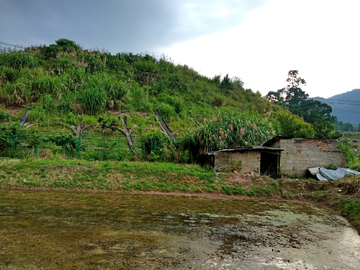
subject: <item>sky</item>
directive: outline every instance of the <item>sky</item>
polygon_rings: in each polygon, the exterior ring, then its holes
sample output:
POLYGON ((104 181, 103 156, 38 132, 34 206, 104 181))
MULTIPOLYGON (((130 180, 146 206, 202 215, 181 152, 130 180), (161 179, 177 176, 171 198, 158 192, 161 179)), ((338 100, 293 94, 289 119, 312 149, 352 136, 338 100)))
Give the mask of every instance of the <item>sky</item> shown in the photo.
POLYGON ((286 79, 289 70, 299 70, 299 76, 308 82, 302 89, 312 97, 319 96, 327 98, 360 87, 360 49, 359 20, 360 0, 190 0, 25 0, 0 0, 0 42, 25 46, 54 44, 57 39, 66 38, 74 41, 85 49, 104 49, 114 54, 123 52, 142 53, 149 53, 159 57, 164 55, 176 64, 187 65, 203 75, 211 78, 218 75, 240 78, 244 82, 244 86, 265 95, 270 91, 275 91, 286 86, 286 79))

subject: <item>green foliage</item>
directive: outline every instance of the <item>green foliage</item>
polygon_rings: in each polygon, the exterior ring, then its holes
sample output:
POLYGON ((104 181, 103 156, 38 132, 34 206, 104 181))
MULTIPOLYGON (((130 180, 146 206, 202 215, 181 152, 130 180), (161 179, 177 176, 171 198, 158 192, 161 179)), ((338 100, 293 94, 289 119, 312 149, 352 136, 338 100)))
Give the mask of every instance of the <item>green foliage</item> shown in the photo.
POLYGON ((360 156, 354 150, 350 145, 346 144, 346 140, 343 140, 342 143, 339 143, 339 146, 341 149, 345 154, 348 162, 347 165, 350 168, 359 171, 360 169, 360 156))
POLYGON ((166 135, 162 133, 157 131, 153 131, 153 132, 146 133, 142 135, 141 136, 139 140, 139 145, 141 149, 141 154, 144 158, 145 157, 149 155, 155 160, 159 160, 160 156, 164 150, 164 149, 168 149, 170 146, 171 148, 169 139, 166 135))
POLYGON ((132 103, 131 101, 131 106, 133 110, 140 111, 151 112, 152 110, 152 103, 149 102, 149 99, 148 90, 140 87, 136 85, 133 85, 131 89, 130 96, 132 103))
POLYGON ((168 121, 177 116, 177 113, 176 113, 174 108, 170 105, 166 103, 162 102, 158 103, 157 103, 154 109, 155 109, 155 111, 159 112, 162 118, 166 121, 168 121))
POLYGON ((339 131, 348 132, 360 132, 359 125, 356 125, 352 123, 346 122, 348 123, 341 122, 343 121, 338 121, 336 117, 334 122, 335 126, 335 130, 339 131))
POLYGON ((67 92, 61 99, 59 102, 58 107, 59 113, 63 115, 69 113, 73 110, 72 105, 74 103, 75 99, 75 94, 72 92, 67 92))
POLYGON ((98 124, 98 120, 96 116, 90 115, 83 115, 82 118, 82 123, 87 126, 92 126, 98 124))
POLYGON ((18 123, 12 123, 8 124, 1 124, 0 127, 0 152, 2 152, 6 150, 12 149, 17 146, 20 142, 19 138, 24 139, 25 139, 27 135, 25 129, 18 123))
MULTIPOLYGON (((199 152, 212 149, 216 150, 227 147, 250 146, 263 142, 275 134, 275 130, 282 134, 311 137, 314 131, 299 118, 284 119, 276 116, 276 111, 283 111, 278 107, 268 102, 257 92, 243 88, 244 83, 238 77, 218 76, 209 79, 185 65, 175 65, 171 60, 163 56, 159 59, 148 54, 121 53, 114 55, 104 52, 84 50, 72 40, 58 39, 55 43, 48 46, 29 48, 22 52, 7 52, 0 55, 0 102, 9 105, 31 105, 30 121, 38 125, 56 129, 69 129, 69 126, 83 124, 90 127, 85 132, 115 134, 123 123, 116 117, 125 113, 135 141, 147 131, 156 128, 157 124, 153 115, 153 110, 158 111, 170 127, 179 136, 174 144, 179 150, 167 142, 162 146, 160 151, 154 151, 151 158, 161 161, 167 160, 183 162, 193 161, 199 152), (264 115, 275 115, 272 125, 264 115), (107 110, 117 115, 114 120, 106 114, 107 110), (76 114, 84 114, 81 124, 76 114), (135 115, 133 111, 148 112, 135 115), (103 121, 96 122, 100 115, 103 121), (285 125, 290 124, 290 128, 285 125)), ((280 93, 284 103, 298 106, 306 95, 299 87, 306 82, 298 76, 296 70, 288 73, 288 88, 280 93)), ((87 142, 91 147, 82 155, 93 158, 111 156, 101 147, 96 147, 87 142)), ((320 126, 322 120, 312 126, 321 132, 326 130, 320 126)), ((146 155, 151 156, 151 148, 146 155)))
POLYGON ((55 41, 58 46, 64 51, 73 50, 71 49, 79 50, 80 48, 80 46, 78 45, 73 41, 66 39, 62 38, 55 41))
POLYGON ((245 190, 240 187, 236 187, 222 186, 222 190, 225 194, 230 195, 246 195, 245 190))
POLYGON ((42 123, 49 122, 50 118, 50 116, 48 112, 41 106, 36 106, 32 108, 29 114, 29 117, 30 121, 35 122, 42 123))
POLYGON ((81 102, 86 113, 91 114, 95 114, 100 112, 105 108, 106 104, 106 94, 102 88, 98 87, 88 87, 80 93, 79 97, 79 101, 81 102))
POLYGON ((32 56, 23 52, 19 51, 19 52, 4 53, 0 53, 0 66, 4 66, 18 70, 26 68, 34 68, 38 66, 39 64, 37 60, 32 56))
POLYGON ((129 161, 134 155, 131 151, 125 148, 121 148, 118 153, 119 157, 118 160, 121 161, 129 161))
POLYGON ((56 105, 53 99, 50 94, 46 94, 42 96, 40 103, 42 105, 43 109, 50 113, 51 113, 55 112, 56 106, 56 105))
POLYGON ((312 138, 316 135, 314 130, 309 123, 307 123, 301 118, 288 112, 284 111, 278 111, 276 114, 274 119, 275 121, 276 126, 278 130, 278 134, 283 136, 298 137, 312 138))
POLYGON ((33 101, 33 94, 31 82, 26 78, 25 77, 21 77, 13 83, 8 82, 1 87, 0 90, 0 100, 4 101, 8 104, 13 105, 21 105, 33 101))
MULTIPOLYGON (((75 137, 71 135, 60 135, 56 136, 44 137, 43 140, 45 142, 53 142, 57 145, 56 146, 60 147, 65 150, 73 150, 78 149, 78 139, 75 137)), ((84 145, 80 146, 81 149, 84 149, 84 145)))
POLYGON ((122 127, 122 123, 120 120, 117 116, 113 115, 102 114, 97 120, 100 124, 102 129, 104 129, 109 128, 113 130, 117 130, 121 125, 122 127))
POLYGON ((274 136, 275 132, 271 124, 268 119, 256 113, 250 112, 245 112, 241 113, 235 110, 225 109, 219 111, 219 119, 217 120, 209 121, 198 129, 195 135, 196 138, 203 149, 212 150, 216 150, 239 146, 252 146, 264 142, 274 136))
POLYGON ((339 203, 339 205, 342 211, 346 214, 358 215, 360 218, 360 200, 355 201, 345 200, 341 200, 339 203))
MULTIPOLYGON (((332 108, 326 104, 316 100, 307 100, 308 96, 299 86, 306 84, 305 80, 298 76, 298 70, 290 70, 288 74, 288 79, 286 80, 288 83, 287 87, 281 89, 276 92, 270 91, 266 97, 270 102, 286 107, 294 114, 304 118, 305 122, 311 123, 315 132, 315 136, 319 138, 328 138, 337 137, 340 135, 334 133, 334 124, 335 117, 331 116, 332 108)), ((295 132, 294 127, 298 125, 287 128, 280 123, 282 126, 282 132, 291 134, 295 132)), ((280 122, 289 121, 289 120, 294 123, 295 118, 289 117, 287 120, 284 115, 280 115, 280 122)), ((299 131, 298 127, 296 133, 307 134, 307 131, 300 131, 301 129, 308 128, 302 127, 299 131)))
POLYGON ((302 116, 306 122, 313 124, 315 132, 315 136, 319 138, 328 138, 333 137, 332 132, 333 134, 334 127, 333 123, 335 119, 335 117, 331 115, 332 110, 331 106, 320 102, 316 100, 303 100, 296 105, 294 105, 289 107, 292 113, 302 116))
POLYGON ((186 163, 188 163, 190 159, 190 152, 187 150, 183 151, 182 150, 179 154, 181 162, 186 163))
POLYGON ((3 110, 0 109, 0 123, 8 122, 12 117, 7 111, 3 110))
MULTIPOLYGON (((10 83, 15 81, 18 77, 20 72, 15 69, 10 67, 0 65, 0 84, 3 83, 10 82, 10 83)), ((0 56, 1 58, 1 53, 0 56)))
POLYGON ((360 200, 341 200, 338 204, 339 207, 342 215, 346 217, 355 227, 358 231, 360 228, 360 200))
POLYGON ((79 117, 75 114, 71 112, 69 112, 65 117, 64 122, 71 125, 75 125, 75 126, 79 124, 79 117))

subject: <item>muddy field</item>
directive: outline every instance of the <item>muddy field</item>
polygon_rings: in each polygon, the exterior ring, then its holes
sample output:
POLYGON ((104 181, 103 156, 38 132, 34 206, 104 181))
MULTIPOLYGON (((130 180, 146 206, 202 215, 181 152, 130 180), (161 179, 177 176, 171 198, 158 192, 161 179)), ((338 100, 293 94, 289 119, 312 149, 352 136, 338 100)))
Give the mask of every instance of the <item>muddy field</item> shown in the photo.
POLYGON ((96 193, 53 191, 11 190, 1 189, 0 197, 0 269, 360 269, 360 237, 343 218, 313 204, 302 202, 295 202, 256 200, 236 200, 229 198, 219 198, 143 195, 127 195, 115 193, 96 193))

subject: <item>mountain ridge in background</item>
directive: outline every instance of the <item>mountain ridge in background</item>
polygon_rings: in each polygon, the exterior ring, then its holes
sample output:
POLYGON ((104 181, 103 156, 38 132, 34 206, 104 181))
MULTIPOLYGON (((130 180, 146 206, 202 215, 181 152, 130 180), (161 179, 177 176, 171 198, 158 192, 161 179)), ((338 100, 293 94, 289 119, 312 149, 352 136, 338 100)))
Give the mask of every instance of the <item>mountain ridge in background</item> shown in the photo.
POLYGON ((323 103, 329 104, 332 108, 332 115, 336 116, 339 121, 345 122, 356 123, 360 123, 360 89, 353 89, 353 90, 340 94, 335 95, 327 99, 320 97, 313 97, 309 99, 317 100, 323 103))

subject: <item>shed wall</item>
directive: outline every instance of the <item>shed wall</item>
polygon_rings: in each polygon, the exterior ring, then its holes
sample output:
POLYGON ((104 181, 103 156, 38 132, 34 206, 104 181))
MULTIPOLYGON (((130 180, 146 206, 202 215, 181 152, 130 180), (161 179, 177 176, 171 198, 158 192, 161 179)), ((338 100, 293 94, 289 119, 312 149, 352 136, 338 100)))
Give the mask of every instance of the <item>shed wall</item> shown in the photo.
POLYGON ((324 140, 318 139, 309 139, 294 138, 290 139, 279 139, 274 143, 274 147, 280 147, 284 149, 281 155, 280 162, 280 171, 284 174, 296 174, 305 175, 308 167, 327 166, 330 164, 340 167, 344 167, 347 162, 345 155, 338 146, 337 140, 325 139, 324 140))
POLYGON ((242 163, 242 167, 241 172, 244 173, 249 173, 253 171, 258 172, 260 172, 260 164, 261 156, 260 151, 247 151, 243 153, 239 152, 219 152, 215 154, 214 165, 220 164, 224 167, 231 166, 233 161, 234 162, 241 161, 242 163))

